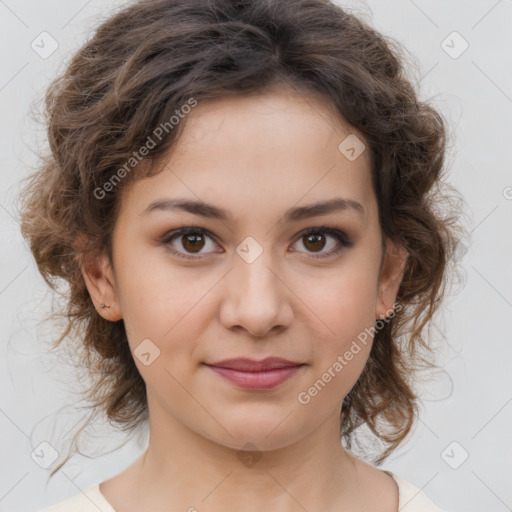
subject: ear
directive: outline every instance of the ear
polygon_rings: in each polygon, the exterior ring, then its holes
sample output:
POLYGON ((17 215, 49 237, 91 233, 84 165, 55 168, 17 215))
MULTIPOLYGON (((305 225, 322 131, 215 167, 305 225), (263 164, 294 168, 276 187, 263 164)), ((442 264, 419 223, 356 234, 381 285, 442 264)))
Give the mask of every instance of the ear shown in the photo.
POLYGON ((111 321, 117 321, 123 318, 116 287, 115 275, 106 254, 91 256, 85 256, 81 249, 84 243, 80 238, 73 245, 77 251, 77 258, 87 288, 98 313, 105 319, 111 321), (107 305, 111 307, 100 308, 101 304, 107 305))
POLYGON ((378 297, 376 307, 376 318, 382 319, 390 316, 393 311, 393 309, 400 284, 402 280, 408 256, 407 250, 402 246, 387 238, 385 246, 386 251, 379 278, 378 285, 378 297))

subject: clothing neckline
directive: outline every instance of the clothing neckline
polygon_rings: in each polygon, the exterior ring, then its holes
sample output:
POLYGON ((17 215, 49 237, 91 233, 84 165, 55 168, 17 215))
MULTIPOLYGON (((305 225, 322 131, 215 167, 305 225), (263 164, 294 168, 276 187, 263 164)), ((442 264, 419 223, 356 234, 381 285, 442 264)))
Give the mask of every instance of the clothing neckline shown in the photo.
MULTIPOLYGON (((423 491, 418 489, 391 471, 387 470, 381 470, 393 478, 398 488, 399 497, 398 510, 402 512, 403 507, 414 497, 423 491)), ((100 491, 100 483, 94 483, 84 490, 84 492, 94 499, 95 504, 100 507, 101 512, 117 512, 100 491)))

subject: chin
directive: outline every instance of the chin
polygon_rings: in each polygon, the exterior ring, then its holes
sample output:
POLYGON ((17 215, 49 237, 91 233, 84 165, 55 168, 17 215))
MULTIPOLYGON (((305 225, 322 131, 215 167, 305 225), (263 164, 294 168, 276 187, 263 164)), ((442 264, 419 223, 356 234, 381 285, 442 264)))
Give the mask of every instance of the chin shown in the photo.
POLYGON ((301 438, 293 424, 286 421, 281 423, 282 419, 277 419, 274 417, 264 421, 260 418, 254 421, 248 420, 238 423, 220 422, 231 435, 231 436, 222 429, 215 435, 201 434, 206 437, 224 446, 234 450, 261 451, 270 451, 282 449, 292 444, 301 438))

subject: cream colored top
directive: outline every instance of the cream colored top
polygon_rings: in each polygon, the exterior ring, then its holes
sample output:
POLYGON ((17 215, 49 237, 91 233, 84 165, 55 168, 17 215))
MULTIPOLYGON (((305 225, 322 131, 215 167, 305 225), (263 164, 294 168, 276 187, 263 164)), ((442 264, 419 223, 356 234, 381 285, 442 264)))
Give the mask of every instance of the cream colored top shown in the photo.
MULTIPOLYGON (((79 493, 75 495, 37 512, 116 512, 100 491, 98 482, 89 486, 79 493)), ((389 471, 385 471, 394 479, 398 486, 399 492, 399 512, 444 512, 434 505, 422 491, 407 481, 389 471)))

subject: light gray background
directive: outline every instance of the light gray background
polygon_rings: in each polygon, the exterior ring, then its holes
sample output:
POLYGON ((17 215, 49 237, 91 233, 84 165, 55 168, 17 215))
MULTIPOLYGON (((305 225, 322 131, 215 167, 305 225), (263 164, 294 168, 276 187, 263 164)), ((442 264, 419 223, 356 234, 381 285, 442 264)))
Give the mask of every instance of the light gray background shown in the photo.
MULTIPOLYGON (((461 252, 467 277, 460 293, 446 300, 444 322, 437 323, 437 335, 449 343, 440 353, 439 362, 453 380, 453 394, 448 377, 439 374, 424 386, 424 408, 412 438, 383 465, 423 489, 438 506, 451 511, 498 512, 512 510, 512 398, 510 321, 512 304, 511 240, 512 192, 512 172, 509 151, 512 138, 512 0, 451 1, 401 0, 340 3, 364 14, 376 28, 405 45, 418 67, 418 80, 422 98, 431 97, 450 124, 455 143, 447 160, 451 167, 450 182, 458 188, 468 204, 471 241, 461 252), (469 48, 456 59, 447 54, 440 44, 455 30, 469 43, 469 48), (449 467, 458 465, 467 451, 469 458, 456 469, 449 467)), ((57 410, 74 399, 65 382, 73 373, 50 358, 44 343, 51 338, 51 324, 37 324, 49 310, 52 299, 20 235, 13 208, 20 180, 36 162, 31 151, 44 135, 28 116, 29 108, 94 26, 116 3, 93 0, 0 0, 0 241, 0 511, 33 511, 76 493, 82 488, 118 473, 141 453, 141 446, 132 441, 117 452, 91 459, 76 456, 46 487, 48 471, 35 463, 30 454, 41 441, 63 438, 81 416, 61 410, 56 421, 62 434, 51 434, 57 410), (43 30, 49 32, 60 47, 44 60, 30 46, 43 30)), ((110 450, 125 439, 99 426, 89 449, 98 453, 110 450)), ((462 40, 451 37, 448 42, 454 52, 461 48, 462 40)))

